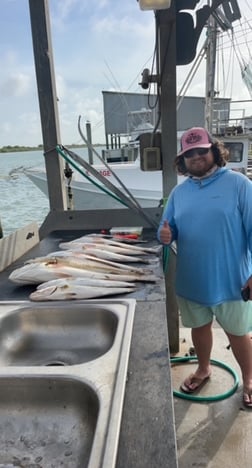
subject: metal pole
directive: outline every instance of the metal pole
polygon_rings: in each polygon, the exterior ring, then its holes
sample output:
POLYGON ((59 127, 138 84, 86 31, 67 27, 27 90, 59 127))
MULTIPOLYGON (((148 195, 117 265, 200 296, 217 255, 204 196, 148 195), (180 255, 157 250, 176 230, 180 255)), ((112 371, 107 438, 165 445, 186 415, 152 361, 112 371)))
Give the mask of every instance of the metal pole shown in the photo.
MULTIPOLYGON (((92 146, 92 140, 91 129, 91 125, 89 121, 88 122, 87 120, 86 125, 87 140, 92 146)), ((89 164, 93 164, 93 152, 91 148, 89 146, 88 149, 89 164)))
POLYGON ((176 93, 176 14, 173 0, 172 5, 169 10, 161 10, 156 13, 156 18, 158 31, 159 53, 160 97, 161 122, 162 142, 163 180, 163 197, 167 198, 171 190, 177 183, 177 175, 173 167, 173 162, 177 152, 177 117, 176 108, 177 104, 176 93))
MULTIPOLYGON (((158 42, 158 61, 157 66, 160 79, 160 100, 161 122, 161 142, 163 173, 163 195, 164 201, 167 199, 172 189, 177 183, 177 175, 173 167, 173 162, 177 152, 177 113, 176 108, 177 104, 176 93, 176 17, 175 0, 172 0, 171 8, 164 10, 156 11, 156 22, 158 42)), ((165 279, 166 285, 166 306, 170 352, 177 352, 179 349, 179 336, 178 311, 174 289, 174 284, 175 260, 174 255, 170 253, 168 269, 165 279)))
POLYGON ((205 125, 208 131, 212 134, 214 130, 213 127, 213 106, 215 94, 215 81, 216 59, 216 54, 217 32, 217 24, 215 19, 211 16, 209 17, 207 29, 208 33, 207 39, 207 43, 206 76, 206 92, 205 115, 205 125))

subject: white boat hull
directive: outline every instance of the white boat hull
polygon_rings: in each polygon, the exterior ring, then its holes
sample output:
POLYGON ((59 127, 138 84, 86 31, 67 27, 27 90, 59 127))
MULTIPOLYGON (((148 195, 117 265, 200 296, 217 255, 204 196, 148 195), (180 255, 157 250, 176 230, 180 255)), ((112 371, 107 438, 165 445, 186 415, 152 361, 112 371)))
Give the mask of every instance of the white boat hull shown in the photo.
MULTIPOLYGON (((155 208, 161 205, 162 199, 162 171, 142 171, 140 167, 139 159, 133 162, 113 163, 109 166, 112 170, 137 200, 140 205, 144 208, 155 208)), ((73 209, 80 210, 112 209, 125 208, 125 205, 121 203, 92 183, 82 174, 75 170, 72 177, 71 186, 73 197, 73 209)), ((244 149, 239 162, 234 159, 226 164, 228 168, 246 173, 247 169, 247 165, 248 145, 247 138, 237 137, 228 137, 226 141, 233 144, 242 141, 244 149)), ((48 197, 47 181, 45 168, 32 168, 24 171, 28 178, 48 197)), ((109 169, 103 164, 93 166, 102 176, 126 194, 109 169)), ((177 183, 181 183, 186 178, 183 176, 177 176, 177 183)), ((102 185, 97 179, 94 179, 97 184, 102 185)), ((90 178, 89 172, 83 170, 90 178)))
MULTIPOLYGON (((136 199, 143 208, 154 208, 159 206, 162 198, 162 171, 148 172, 141 171, 137 163, 132 163, 122 164, 113 164, 113 170, 136 199)), ((71 188, 73 195, 73 205, 75 210, 96 209, 112 209, 125 208, 125 205, 116 200, 87 180, 85 177, 75 172, 71 184, 71 188)), ((45 170, 41 169, 30 169, 25 171, 26 176, 48 197, 47 180, 45 170)), ((105 177, 124 192, 118 183, 104 166, 95 166, 100 173, 104 170, 105 177)))

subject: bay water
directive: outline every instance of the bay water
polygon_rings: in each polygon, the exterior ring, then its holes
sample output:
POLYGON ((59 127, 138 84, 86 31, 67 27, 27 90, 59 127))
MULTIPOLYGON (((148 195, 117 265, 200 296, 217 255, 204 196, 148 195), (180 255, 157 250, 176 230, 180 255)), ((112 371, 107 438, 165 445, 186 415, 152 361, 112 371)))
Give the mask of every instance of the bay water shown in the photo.
MULTIPOLYGON (((49 203, 48 199, 28 178, 24 173, 24 169, 34 167, 45 167, 43 151, 23 151, 25 152, 0 153, 0 219, 4 237, 5 236, 18 229, 32 222, 37 222, 38 226, 42 224, 49 211, 49 203)), ((80 156, 88 160, 88 152, 87 148, 78 148, 73 150, 80 156)), ((100 155, 102 147, 98 147, 97 151, 100 155)))

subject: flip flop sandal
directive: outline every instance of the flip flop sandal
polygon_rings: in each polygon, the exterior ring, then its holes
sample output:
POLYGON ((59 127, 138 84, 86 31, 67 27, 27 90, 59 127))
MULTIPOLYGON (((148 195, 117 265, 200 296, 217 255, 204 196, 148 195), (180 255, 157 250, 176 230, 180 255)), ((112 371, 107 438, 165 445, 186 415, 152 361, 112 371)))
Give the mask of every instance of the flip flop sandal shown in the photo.
POLYGON ((190 384, 188 385, 195 384, 195 386, 193 389, 188 386, 185 381, 180 387, 180 390, 185 393, 190 394, 192 394, 199 391, 208 381, 210 377, 210 375, 202 379, 197 377, 193 374, 192 374, 185 380, 190 380, 190 384))
POLYGON ((252 391, 244 391, 243 394, 243 403, 244 407, 251 409, 252 409, 252 399, 251 401, 247 401, 245 398, 245 396, 247 396, 251 397, 252 395, 252 391))

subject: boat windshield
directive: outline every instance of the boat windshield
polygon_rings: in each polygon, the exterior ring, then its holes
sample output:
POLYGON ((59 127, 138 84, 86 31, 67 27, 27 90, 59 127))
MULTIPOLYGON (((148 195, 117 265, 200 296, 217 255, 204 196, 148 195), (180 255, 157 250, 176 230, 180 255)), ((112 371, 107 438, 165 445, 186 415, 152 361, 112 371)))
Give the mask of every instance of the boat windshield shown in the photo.
POLYGON ((225 146, 229 151, 229 162, 241 162, 243 159, 244 144, 241 142, 227 142, 226 141, 225 146))

